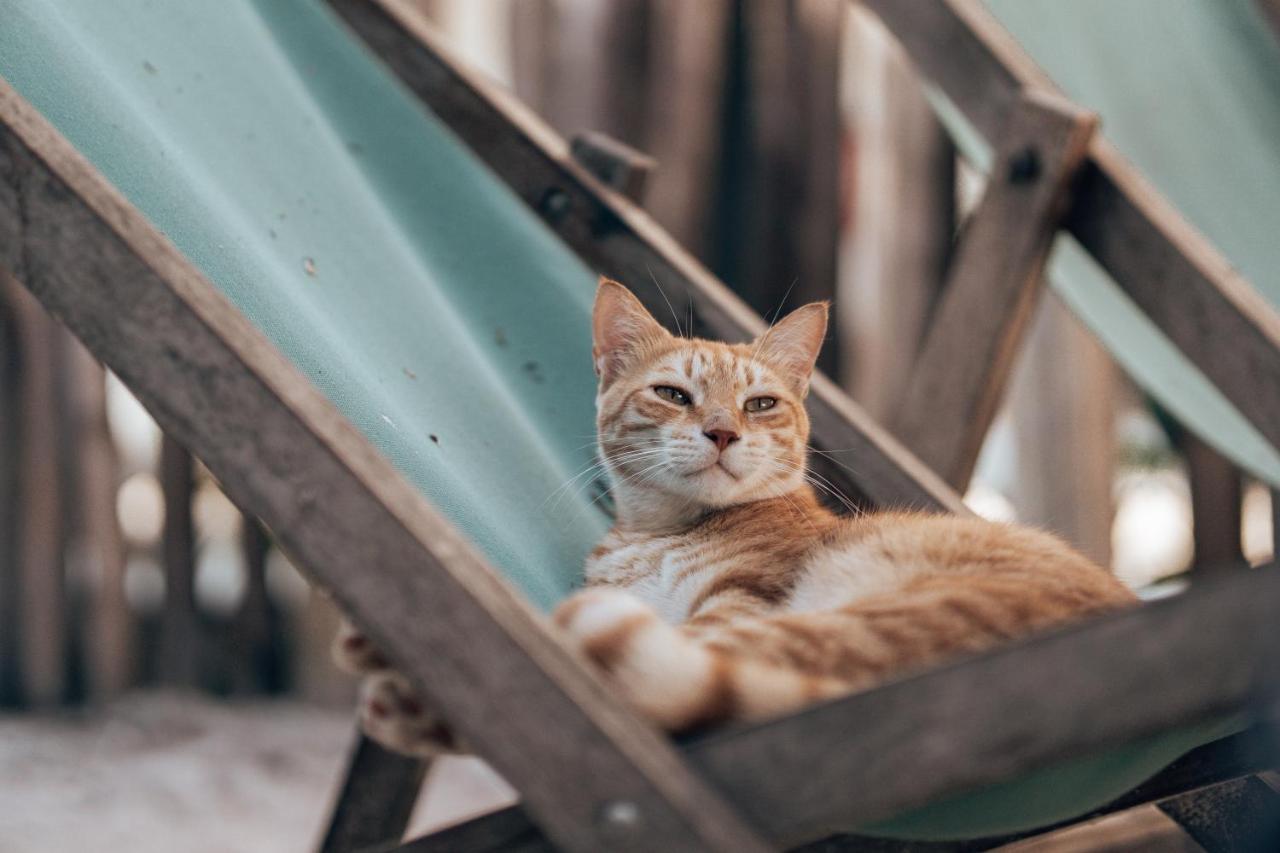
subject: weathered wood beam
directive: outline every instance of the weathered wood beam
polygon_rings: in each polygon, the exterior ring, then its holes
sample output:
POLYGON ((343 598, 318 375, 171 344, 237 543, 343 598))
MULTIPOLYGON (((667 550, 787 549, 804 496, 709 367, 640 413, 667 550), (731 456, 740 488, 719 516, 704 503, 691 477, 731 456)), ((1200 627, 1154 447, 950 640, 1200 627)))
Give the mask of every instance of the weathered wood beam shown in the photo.
POLYGON ((1013 108, 1001 136, 997 158, 981 202, 967 222, 948 272, 947 280, 899 409, 894 431, 903 442, 955 489, 964 490, 971 476, 988 429, 993 421, 1041 290, 1043 268, 1069 198, 1069 192, 1097 123, 1096 116, 1051 93, 1034 90, 1026 92, 1013 108))
POLYGON ((570 144, 571 156, 583 167, 603 183, 637 204, 641 204, 649 175, 657 164, 653 158, 605 134, 594 131, 586 131, 574 135, 570 144))
MULTIPOLYGON (((1280 719, 1280 667, 1276 665, 1274 625, 1280 620, 1280 573, 1273 564, 1265 569, 1207 580, 1184 595, 1053 632, 748 729, 720 733, 685 746, 689 759, 736 807, 756 815, 762 829, 774 842, 797 844, 870 823, 943 798, 1004 781, 1060 761, 1096 753, 1170 728, 1258 708, 1271 727, 1280 719)), ((529 843, 508 810, 501 833, 529 843)), ((1258 768, 1237 755, 1244 773, 1258 768)))
POLYGON ((387 751, 357 730, 347 764, 342 785, 334 800, 327 829, 319 847, 320 853, 352 853, 382 846, 393 846, 401 840, 410 820, 429 764, 425 761, 387 751))
POLYGON ((684 763, 666 738, 631 713, 482 557, 240 312, 39 113, 0 80, 0 176, 17 191, 0 191, 0 233, 18 236, 0 245, 0 262, 131 388, 167 433, 199 455, 238 506, 267 523, 283 547, 412 681, 416 689, 517 789, 542 829, 566 850, 634 849, 765 850, 763 843, 684 763))
POLYGON ((190 687, 198 684, 203 661, 203 632, 195 598, 196 538, 192 511, 195 485, 194 461, 187 450, 174 438, 164 435, 161 445, 159 476, 164 498, 164 522, 161 541, 162 562, 165 581, 164 603, 161 618, 160 676, 167 684, 190 687))
MULTIPOLYGON (((539 215, 575 252, 596 269, 631 286, 656 317, 667 316, 666 302, 653 279, 660 281, 675 304, 691 300, 700 331, 730 341, 749 340, 765 330, 763 321, 669 236, 641 209, 610 189, 571 159, 564 141, 508 93, 461 66, 426 19, 404 0, 330 0, 330 4, 394 73, 539 215)), ((822 453, 814 458, 812 467, 853 499, 866 503, 966 512, 958 496, 823 375, 813 381, 809 402, 813 443, 822 453)))
POLYGON ((1280 794, 1258 776, 1248 776, 1161 802, 1158 808, 1174 821, 1208 853, 1273 853, 1280 848, 1280 794))
MULTIPOLYGON (((1280 447, 1280 314, 1229 263, 1101 134, 1093 139, 1063 225, 1113 278, 1122 290, 1274 446, 1280 447)), ((861 0, 895 33, 923 75, 939 87, 987 140, 997 139, 1022 90, 1030 88, 1057 90, 1053 83, 977 0, 924 0, 904 3, 897 0, 861 0)))

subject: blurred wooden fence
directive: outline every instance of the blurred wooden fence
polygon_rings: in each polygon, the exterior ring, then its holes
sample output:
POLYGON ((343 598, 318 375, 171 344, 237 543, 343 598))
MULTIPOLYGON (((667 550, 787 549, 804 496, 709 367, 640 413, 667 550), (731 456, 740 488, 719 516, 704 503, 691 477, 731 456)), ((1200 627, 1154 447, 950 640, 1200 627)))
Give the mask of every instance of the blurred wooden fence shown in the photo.
POLYGON ((153 684, 207 688, 221 693, 278 691, 288 685, 286 631, 279 605, 268 595, 265 577, 269 542, 252 519, 241 524, 243 591, 231 614, 201 604, 195 593, 200 544, 192 514, 198 470, 185 450, 165 438, 154 473, 163 487, 163 527, 159 543, 127 542, 117 514, 118 495, 126 473, 108 421, 106 376, 99 364, 14 281, 0 281, 0 706, 46 706, 108 698, 134 685, 153 684), (126 566, 141 556, 140 572, 155 561, 163 568, 163 594, 158 601, 127 595, 126 566))

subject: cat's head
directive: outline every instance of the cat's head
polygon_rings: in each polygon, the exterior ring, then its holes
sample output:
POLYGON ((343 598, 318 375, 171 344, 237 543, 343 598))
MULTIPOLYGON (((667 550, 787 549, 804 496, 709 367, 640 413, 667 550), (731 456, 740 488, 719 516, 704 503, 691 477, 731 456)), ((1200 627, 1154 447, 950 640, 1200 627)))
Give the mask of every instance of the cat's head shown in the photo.
POLYGON ((632 293, 616 281, 601 280, 593 311, 593 355, 598 376, 597 421, 599 444, 618 496, 665 502, 687 509, 723 507, 785 494, 803 484, 809 425, 803 402, 827 326, 827 305, 819 302, 799 307, 750 344, 731 344, 672 336, 651 316, 632 293))

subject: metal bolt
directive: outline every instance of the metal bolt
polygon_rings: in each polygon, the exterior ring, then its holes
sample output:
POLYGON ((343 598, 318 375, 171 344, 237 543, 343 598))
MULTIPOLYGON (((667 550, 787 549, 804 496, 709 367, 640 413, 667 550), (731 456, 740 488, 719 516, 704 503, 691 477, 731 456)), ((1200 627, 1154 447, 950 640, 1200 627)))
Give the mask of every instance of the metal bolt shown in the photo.
POLYGON ((538 209, 547 220, 552 223, 559 222, 568 212, 572 202, 566 192, 558 188, 553 187, 544 192, 538 204, 538 209))
POLYGON ((639 807, 633 802, 625 800, 616 800, 605 804, 602 809, 601 815, 603 823, 611 829, 624 830, 632 830, 640 824, 641 816, 639 807))
POLYGON ((1019 151, 1010 158, 1008 173, 1008 178, 1011 183, 1017 184, 1028 183, 1035 180, 1041 174, 1041 164, 1040 157, 1036 149, 1032 147, 1028 147, 1019 151))

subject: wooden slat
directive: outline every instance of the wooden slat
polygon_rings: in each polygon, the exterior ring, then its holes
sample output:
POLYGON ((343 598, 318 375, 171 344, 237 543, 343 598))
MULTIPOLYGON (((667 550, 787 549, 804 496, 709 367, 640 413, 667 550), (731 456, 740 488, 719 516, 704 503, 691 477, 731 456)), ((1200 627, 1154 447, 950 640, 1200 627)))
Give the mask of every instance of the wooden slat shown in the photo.
POLYGON ((1256 776, 1249 776, 1161 802, 1158 808, 1173 820, 1208 853, 1273 853, 1280 848, 1280 794, 1256 776))
MULTIPOLYGON (((1280 731, 1264 725, 1196 748, 1132 791, 1093 811, 1064 822, 1024 833, 956 842, 924 842, 900 841, 849 834, 835 835, 794 849, 800 853, 975 853, 1172 797, 1178 797, 1280 765, 1280 731)), ((517 806, 511 806, 395 847, 398 853, 441 853, 456 851, 481 851, 514 850, 520 853, 540 853, 553 849, 517 806)))
POLYGON ((0 201, 21 196, 24 204, 0 206, 0 233, 18 234, 18 240, 0 244, 0 266, 22 272, 20 280, 132 389, 169 436, 194 449, 242 510, 265 520, 283 547, 413 682, 416 689, 516 788, 546 833, 567 850, 634 849, 764 850, 763 844, 683 762, 666 739, 623 706, 588 667, 555 639, 542 619, 482 557, 238 311, 32 107, 0 81, 0 174, 19 191, 0 193, 0 201), (634 812, 643 828, 608 818, 634 812))
MULTIPOLYGON (((18 489, 3 499, 15 501, 18 511, 16 612, 19 701, 32 706, 50 706, 64 701, 67 685, 66 588, 64 570, 64 480, 59 469, 59 428, 61 424, 57 376, 60 359, 61 329, 31 296, 19 289, 9 293, 16 317, 17 345, 20 360, 18 489)), ((17 194, 19 209, 27 208, 29 200, 17 194)))
POLYGON ((656 164, 653 158, 603 133, 592 131, 576 133, 571 142, 570 147, 572 157, 600 181, 637 204, 642 202, 648 178, 656 164))
POLYGON ((72 413, 80 443, 75 475, 78 480, 83 557, 86 561, 89 610, 81 638, 87 696, 102 702, 124 691, 133 677, 132 618, 124 591, 125 547, 116 512, 116 496, 120 484, 119 463, 108 425, 105 374, 101 366, 76 343, 70 366, 72 381, 72 413))
POLYGON ((999 405, 1019 346, 1029 325, 1041 288, 1043 266, 1069 197, 1069 190, 1097 124, 1096 117, 1052 94, 1029 90, 1014 107, 1002 132, 998 155, 982 201, 967 222, 948 273, 947 280, 896 418, 895 433, 928 465, 961 492, 967 486, 983 442, 999 405))
POLYGON ((410 820, 429 762, 389 752, 357 731, 341 786, 333 805, 327 829, 319 848, 320 853, 347 853, 395 845, 402 838, 410 820))
MULTIPOLYGON (((775 842, 798 843, 825 837, 840 829, 864 825, 946 797, 1011 779, 1061 761, 1095 753, 1178 726, 1254 709, 1273 727, 1280 719, 1280 670, 1275 661, 1275 624, 1280 621, 1280 574, 1274 564, 1265 569, 1206 581, 1184 595, 1070 627, 745 730, 727 731, 687 745, 688 758, 739 808, 756 816, 763 831, 775 842)), ((506 814, 504 833, 519 834, 506 814)))
POLYGON ((159 471, 165 510, 161 544, 165 591, 161 628, 160 673, 164 683, 181 686, 194 686, 198 683, 201 668, 202 632, 195 597, 195 558, 196 540, 192 510, 194 486, 194 470, 192 457, 177 440, 165 435, 162 441, 159 471))
MULTIPOLYGON (((21 388, 17 317, 13 302, 19 286, 0 268, 0 495, 16 496, 20 487, 21 388)), ((20 504, 16 499, 0 500, 0 707, 15 705, 19 695, 19 652, 18 595, 20 504)), ((0 232, 0 245, 12 236, 0 232)), ((5 184, 0 180, 0 193, 5 192, 5 184)))
MULTIPOLYGON (((592 267, 631 286, 656 317, 667 316, 666 302, 652 280, 660 281, 675 305, 691 299, 700 331, 730 341, 747 340, 764 331, 764 322, 680 247, 639 208, 605 186, 569 158, 566 143, 504 91, 458 65, 431 26, 404 0, 329 0, 338 13, 408 87, 469 146, 592 267)), ((813 467, 853 499, 874 504, 965 511, 957 495, 873 421, 827 378, 816 376, 809 400, 814 445, 825 453, 814 460, 813 467)))
MULTIPOLYGON (((1280 316, 1180 214, 1100 135, 1092 143, 1064 224, 1134 302, 1274 446, 1280 447, 1280 316)), ((1054 85, 976 0, 927 0, 905 3, 894 0, 863 0, 900 40, 923 74, 942 90, 987 139, 996 139, 1023 88, 1055 89, 1054 85)))
POLYGON ((1208 571, 1232 570, 1246 564, 1242 544, 1243 483, 1241 473, 1234 463, 1194 434, 1186 433, 1178 436, 1177 444, 1185 459, 1191 501, 1193 545, 1193 565, 1208 571))
POLYGON ((1192 795, 1204 788, 1236 780, 1256 772, 1280 765, 1280 730, 1269 726, 1259 726, 1197 748, 1179 759, 1146 782, 1098 809, 1063 822, 1012 835, 967 840, 963 842, 941 842, 935 843, 885 840, 854 835, 835 836, 799 849, 796 853, 909 853, 975 853, 1089 822, 1102 817, 1171 798, 1192 795))

